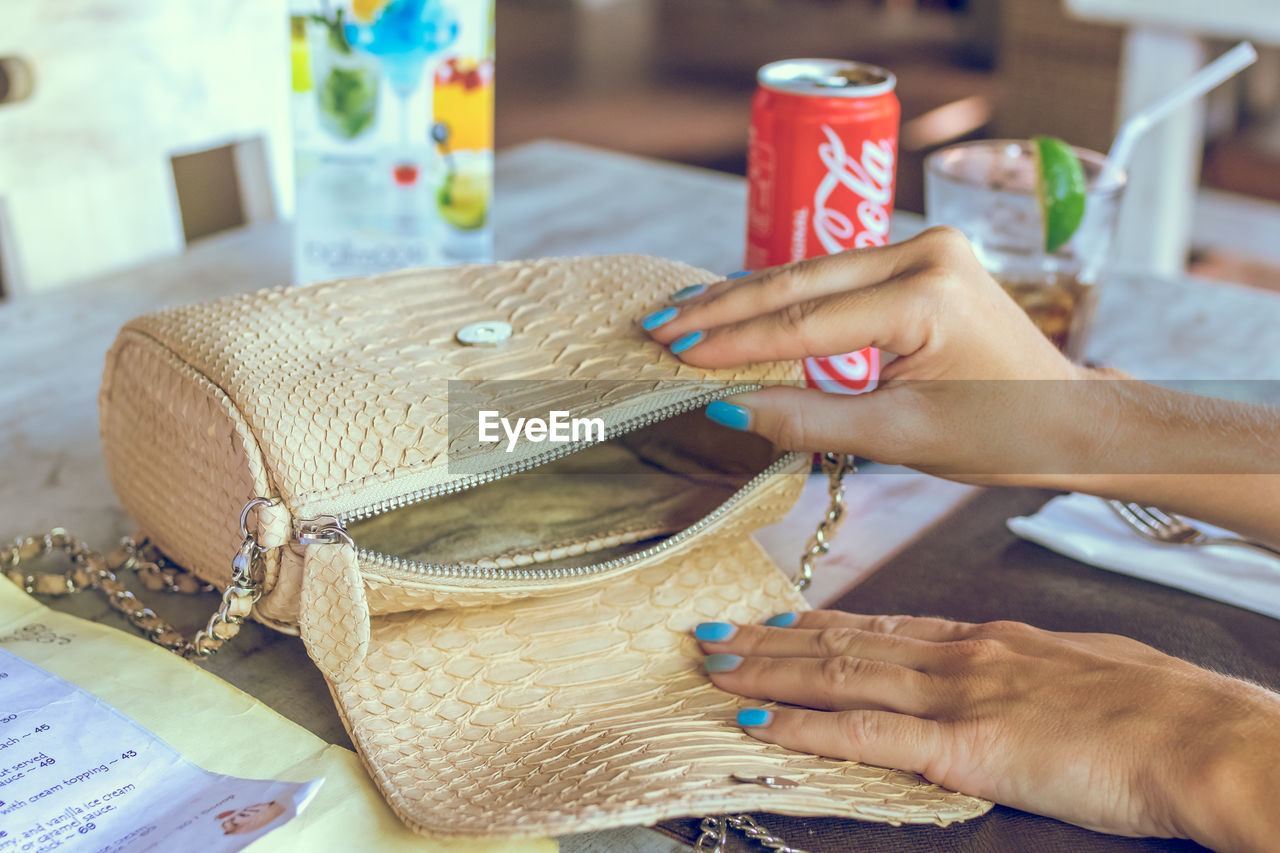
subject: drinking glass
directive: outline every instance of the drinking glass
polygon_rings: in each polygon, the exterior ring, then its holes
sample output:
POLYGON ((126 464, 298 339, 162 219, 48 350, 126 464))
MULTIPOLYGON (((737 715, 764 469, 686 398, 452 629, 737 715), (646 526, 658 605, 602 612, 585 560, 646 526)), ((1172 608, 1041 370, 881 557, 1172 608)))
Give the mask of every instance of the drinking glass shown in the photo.
POLYGON ((1052 253, 1045 251, 1045 229, 1036 190, 1036 146, 1029 140, 981 140, 954 145, 930 154, 925 163, 926 216, 930 225, 951 225, 967 235, 981 263, 1027 313, 1040 330, 1073 361, 1082 362, 1096 309, 1098 280, 1106 264, 1126 179, 1124 174, 1104 176, 1105 154, 1073 147, 1083 166, 1086 182, 1086 197, 1083 221, 1068 241, 1052 253))

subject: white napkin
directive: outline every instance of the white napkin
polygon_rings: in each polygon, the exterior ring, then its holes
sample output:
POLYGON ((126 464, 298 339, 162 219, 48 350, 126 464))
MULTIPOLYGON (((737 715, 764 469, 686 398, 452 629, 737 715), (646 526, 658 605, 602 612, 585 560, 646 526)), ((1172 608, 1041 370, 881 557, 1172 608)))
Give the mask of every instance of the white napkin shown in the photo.
MULTIPOLYGON (((1014 534, 1064 555, 1092 565, 1180 589, 1280 619, 1280 559, 1255 550, 1233 546, 1193 546, 1161 544, 1141 537, 1111 511, 1102 498, 1075 493, 1052 499, 1034 515, 1008 519, 1007 525, 1014 534)), ((1187 520, 1209 535, 1236 536, 1233 532, 1191 519, 1187 520)))

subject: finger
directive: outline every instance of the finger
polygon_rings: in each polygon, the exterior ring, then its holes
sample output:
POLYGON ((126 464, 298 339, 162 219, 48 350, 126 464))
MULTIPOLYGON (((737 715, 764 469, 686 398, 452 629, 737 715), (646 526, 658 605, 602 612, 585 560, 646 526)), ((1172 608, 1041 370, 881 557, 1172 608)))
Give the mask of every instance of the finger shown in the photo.
POLYGON ((819 390, 780 385, 714 402, 704 410, 708 418, 724 426, 760 434, 781 449, 811 452, 837 452, 853 454, 884 463, 912 462, 920 464, 927 460, 936 429, 908 386, 885 387, 868 394, 854 395, 829 394, 819 390))
POLYGON ((804 629, 845 628, 936 642, 946 642, 967 637, 976 626, 971 623, 935 617, 878 614, 870 615, 831 610, 815 610, 797 614, 797 618, 790 626, 804 629))
POLYGON ((910 266, 920 251, 918 243, 909 241, 895 245, 852 250, 833 255, 809 259, 710 284, 698 290, 686 289, 677 293, 678 312, 670 320, 651 330, 655 339, 667 344, 691 329, 706 329, 740 321, 818 297, 878 284, 894 277, 910 266))
POLYGON ((800 658, 746 657, 725 654, 708 656, 704 664, 714 684, 729 692, 753 698, 830 710, 872 709, 927 715, 933 705, 933 692, 929 677, 915 670, 881 661, 854 657, 800 658))
MULTIPOLYGON (((723 640, 711 639, 716 633, 699 626, 697 636, 705 653, 728 653, 744 657, 799 658, 854 657, 876 660, 922 671, 938 656, 938 644, 908 637, 867 631, 851 627, 837 626, 814 629, 744 625, 723 640)), ((707 623, 716 627, 724 623, 707 623)))
MULTIPOLYGON (((797 751, 916 772, 929 778, 931 768, 945 748, 942 725, 934 721, 901 714, 871 710, 835 712, 782 708, 767 712, 764 725, 745 725, 744 730, 752 737, 797 751)), ((754 722, 763 715, 752 709, 741 713, 740 717, 744 723, 754 722)))
MULTIPOLYGON (((884 250, 894 262, 881 266, 868 278, 851 277, 852 285, 832 290, 796 290, 799 298, 780 307, 755 311, 743 319, 701 316, 696 302, 683 311, 668 308, 660 323, 645 323, 657 339, 688 363, 705 368, 817 356, 830 356, 873 346, 899 356, 910 356, 938 338, 941 319, 959 299, 961 305, 974 303, 971 281, 986 281, 976 305, 983 310, 1013 310, 1017 306, 981 269, 966 238, 954 229, 940 227, 928 230, 907 242, 884 250)), ((811 261, 838 277, 858 254, 850 253, 811 261)), ((881 257, 867 250, 866 257, 881 257)))
POLYGON ((687 363, 701 367, 716 368, 762 362, 831 356, 874 346, 903 357, 919 350, 932 332, 930 324, 920 321, 922 308, 931 308, 933 301, 919 286, 912 286, 913 278, 902 278, 860 289, 823 295, 718 325, 705 324, 693 313, 679 313, 650 333, 687 363))
POLYGON ((762 271, 741 271, 727 275, 724 279, 691 285, 678 289, 669 295, 668 300, 670 304, 686 307, 704 303, 740 285, 747 279, 770 274, 774 270, 770 268, 762 271))

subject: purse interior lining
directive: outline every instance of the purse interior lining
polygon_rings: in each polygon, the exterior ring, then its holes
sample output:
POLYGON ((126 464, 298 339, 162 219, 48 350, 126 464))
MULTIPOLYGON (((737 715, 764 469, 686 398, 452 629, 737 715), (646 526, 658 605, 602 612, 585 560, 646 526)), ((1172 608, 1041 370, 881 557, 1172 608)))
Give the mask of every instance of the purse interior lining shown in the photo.
POLYGON ((729 498, 780 456, 767 441, 749 433, 733 432, 710 422, 698 410, 602 443, 543 466, 492 483, 434 499, 352 524, 349 532, 360 547, 429 564, 508 567, 584 565, 620 557, 645 548, 697 522, 729 498))

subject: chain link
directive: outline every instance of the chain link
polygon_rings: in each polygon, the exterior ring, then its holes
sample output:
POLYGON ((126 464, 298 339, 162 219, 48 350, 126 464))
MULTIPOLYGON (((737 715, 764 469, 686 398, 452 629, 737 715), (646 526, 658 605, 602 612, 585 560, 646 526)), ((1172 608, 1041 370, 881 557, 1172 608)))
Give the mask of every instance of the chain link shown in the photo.
POLYGON ((90 588, 100 591, 111 607, 119 612, 154 643, 187 659, 206 659, 237 633, 262 593, 255 579, 257 562, 262 553, 252 535, 247 535, 234 561, 232 582, 223 593, 222 602, 207 624, 189 640, 140 601, 117 576, 120 571, 133 570, 148 590, 187 594, 215 592, 215 588, 169 562, 149 541, 126 538, 106 557, 60 527, 41 536, 23 537, 0 549, 0 571, 10 581, 32 595, 62 596, 90 588), (48 572, 30 573, 19 567, 58 551, 71 560, 71 567, 63 573, 48 572))
POLYGON ((821 459, 822 470, 828 477, 829 506, 826 514, 809 540, 801 557, 799 570, 793 581, 795 588, 802 591, 809 587, 812 581, 815 563, 818 558, 828 553, 832 539, 845 516, 846 508, 843 480, 845 475, 856 471, 853 456, 845 454, 823 453, 821 459))
POLYGON ((696 853, 724 853, 724 846, 727 840, 728 828, 726 817, 703 817, 700 824, 700 834, 693 848, 696 853))
POLYGON ((763 825, 747 814, 729 816, 703 817, 700 826, 701 833, 694 846, 694 850, 700 853, 724 853, 728 837, 728 830, 732 828, 762 846, 778 853, 807 853, 807 851, 790 846, 766 829, 763 825))

